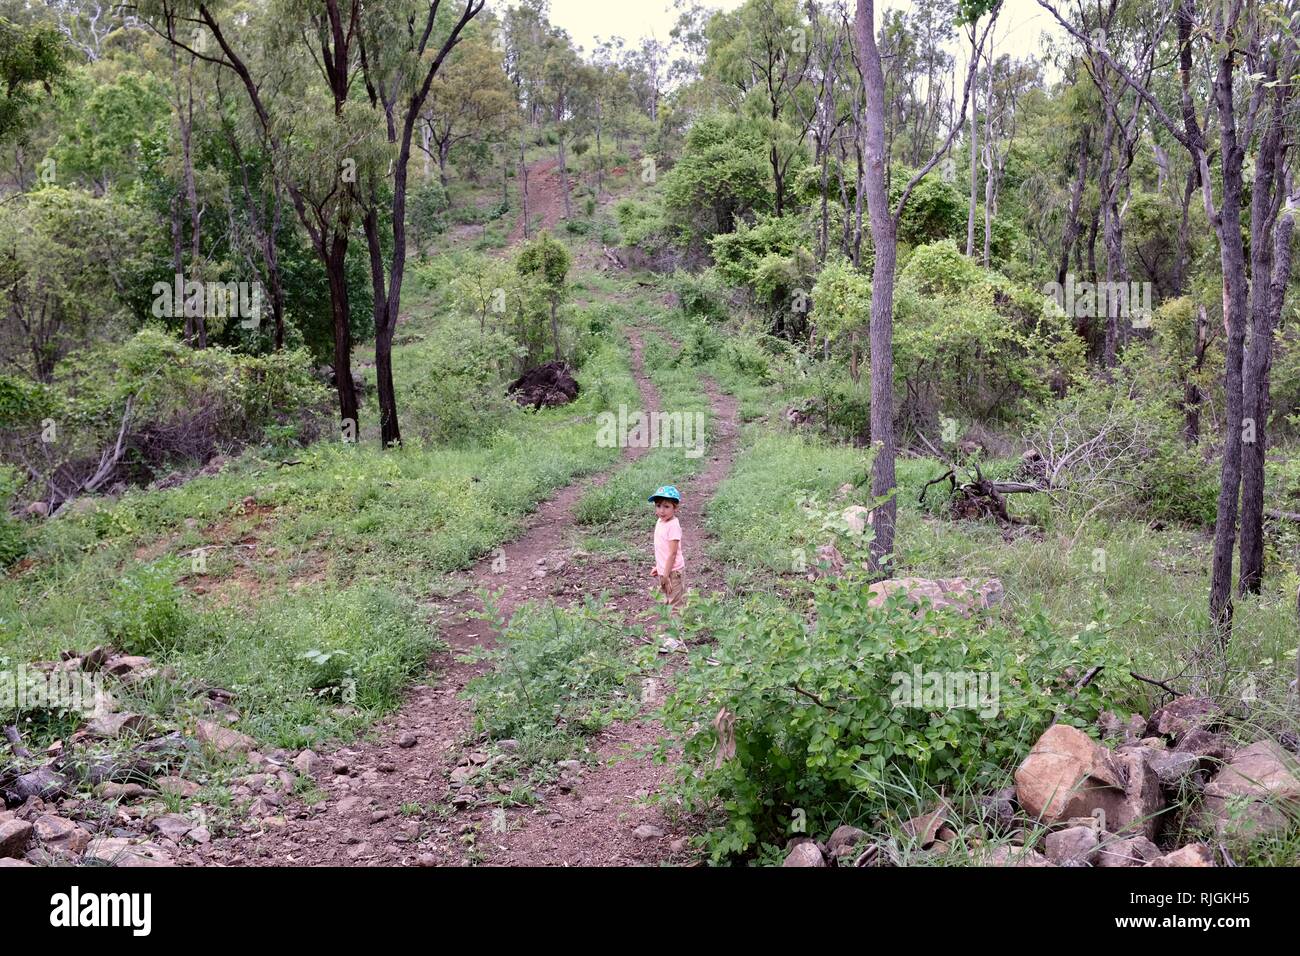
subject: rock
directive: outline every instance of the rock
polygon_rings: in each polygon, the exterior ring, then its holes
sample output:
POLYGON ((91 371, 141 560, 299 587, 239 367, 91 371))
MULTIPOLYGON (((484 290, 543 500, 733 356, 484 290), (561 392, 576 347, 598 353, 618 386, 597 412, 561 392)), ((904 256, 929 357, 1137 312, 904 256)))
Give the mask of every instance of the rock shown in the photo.
POLYGON ((37 838, 48 847, 59 852, 75 855, 79 855, 85 850, 91 839, 91 834, 71 820, 50 814, 44 814, 35 821, 35 830, 37 838))
POLYGON ((871 509, 861 505, 851 505, 842 511, 841 518, 846 522, 853 534, 862 535, 867 527, 871 525, 871 509))
POLYGON ((24 801, 34 798, 48 800, 66 794, 69 789, 69 782, 66 777, 48 767, 42 767, 20 776, 14 781, 13 790, 19 800, 24 801))
POLYGON ((639 840, 646 841, 663 838, 664 833, 659 827, 649 824, 642 824, 633 831, 634 836, 639 840))
POLYGON ((1213 819, 1216 830, 1223 836, 1247 839, 1288 830, 1294 824, 1300 809, 1300 771, 1295 758, 1275 741, 1261 741, 1245 748, 1234 755, 1205 787, 1205 808, 1213 819))
POLYGON ((115 676, 124 677, 142 669, 152 667, 152 662, 150 658, 142 656, 119 655, 112 658, 106 663, 105 670, 115 676))
POLYGON ((1049 832, 1045 838, 1046 857, 1049 861, 1059 866, 1076 866, 1092 864, 1096 858, 1099 840, 1096 829, 1090 826, 1077 826, 1062 830, 1049 832))
POLYGON ((195 822, 191 818, 178 814, 166 814, 151 821, 148 829, 178 843, 195 827, 195 822))
POLYGON ((349 848, 346 852, 349 858, 354 860, 373 854, 373 848, 369 842, 362 842, 349 848))
POLYGON ((497 742, 497 746, 503 751, 508 753, 517 751, 519 747, 518 739, 508 738, 498 741, 497 742))
POLYGON ((407 732, 401 735, 398 739, 397 744, 401 749, 410 749, 416 746, 418 739, 414 734, 407 732))
POLYGON ((93 839, 87 850, 84 862, 94 862, 104 865, 119 867, 144 867, 173 866, 174 862, 168 853, 155 845, 148 843, 136 843, 127 838, 100 837, 93 839))
POLYGON ((856 846, 868 837, 864 830, 848 825, 841 825, 834 830, 826 844, 827 850, 827 856, 834 860, 850 857, 856 854, 856 846))
POLYGON ((32 824, 23 820, 14 819, 0 824, 0 857, 17 857, 22 855, 26 850, 32 839, 34 832, 34 828, 32 824))
POLYGON ((1187 752, 1149 749, 1146 758, 1148 764, 1156 774, 1162 786, 1169 790, 1176 790, 1180 784, 1199 768, 1201 762, 1199 756, 1187 752))
POLYGON ((1018 846, 997 846, 984 855, 980 861, 980 865, 1000 867, 1050 867, 1055 866, 1046 857, 1034 850, 1018 846))
POLYGON ((190 830, 187 835, 190 840, 198 844, 208 844, 211 839, 211 834, 207 827, 203 826, 197 826, 190 830))
POLYGON ((1132 830, 1153 839, 1156 829, 1157 815, 1164 806, 1158 779, 1142 755, 1131 751, 1112 753, 1075 728, 1059 724, 1047 729, 1015 772, 1017 800, 1026 813, 1050 825, 1075 817, 1090 817, 1099 809, 1105 814, 1105 828, 1117 833, 1132 830))
POLYGON ((143 715, 128 713, 116 713, 93 718, 86 723, 85 729, 91 736, 104 739, 114 739, 126 734, 145 736, 154 732, 151 721, 143 715))
POLYGON ((1161 856, 1162 852, 1154 843, 1142 836, 1134 836, 1118 838, 1111 834, 1104 834, 1097 852, 1096 866, 1104 868, 1129 867, 1140 866, 1161 856))
POLYGON ((1084 795, 1094 790, 1105 789, 1122 790, 1123 780, 1108 751, 1076 728, 1058 723, 1049 728, 1034 745, 1015 773, 1017 801, 1027 813, 1052 825, 1073 816, 1090 816, 1092 807, 1084 795))
POLYGON ((477 774, 478 768, 472 765, 465 765, 453 769, 450 774, 450 781, 453 786, 463 786, 477 774))
POLYGON ((993 794, 981 798, 976 802, 981 821, 987 829, 996 834, 1006 833, 1015 827, 1017 809, 1015 788, 1006 788, 993 794))
POLYGON ((1203 728, 1194 728, 1180 737, 1174 748, 1176 752, 1189 753, 1204 759, 1215 760, 1224 760, 1231 754, 1231 746, 1224 736, 1203 728))
POLYGON ((797 844, 792 848, 782 865, 784 867, 826 867, 826 862, 821 851, 815 842, 805 841, 797 844))
POLYGON ((256 741, 251 737, 209 721, 199 720, 197 727, 197 738, 202 742, 210 746, 219 753, 227 754, 249 753, 256 745, 256 741))
POLYGON ((571 759, 557 762, 557 767, 562 771, 566 771, 575 774, 579 774, 582 769, 582 765, 580 761, 571 759))
POLYGON ((1147 736, 1161 735, 1177 739, 1195 729, 1209 729, 1221 723, 1222 712, 1214 702, 1208 699, 1187 696, 1177 698, 1155 711, 1151 716, 1147 725, 1147 736))
POLYGON ((1005 593, 1001 581, 995 578, 982 580, 965 578, 931 579, 904 577, 879 582, 870 586, 869 590, 873 596, 869 600, 869 607, 881 607, 892 594, 902 591, 911 600, 918 603, 925 601, 940 609, 953 609, 963 616, 968 616, 975 609, 986 610, 1001 603, 1005 593))
POLYGON ((201 789, 198 785, 179 776, 165 776, 155 779, 154 785, 160 793, 187 798, 195 796, 201 789))
POLYGON ((819 576, 829 575, 835 577, 841 576, 846 565, 846 560, 836 546, 831 542, 818 547, 816 553, 817 559, 816 568, 810 573, 810 577, 814 579, 819 576))
POLYGON ((939 806, 927 813, 909 820, 902 825, 903 832, 915 841, 917 847, 924 849, 928 847, 936 841, 938 832, 941 826, 950 819, 952 812, 950 807, 942 802, 939 806))
POLYGON ((363 805, 365 801, 362 797, 353 795, 341 799, 336 806, 337 812, 341 814, 347 814, 351 813, 363 805))
POLYGON ((1145 864, 1146 867, 1216 867, 1213 854, 1209 847, 1201 843, 1193 843, 1157 858, 1145 864))
POLYGON ((98 785, 95 789, 97 795, 106 800, 131 800, 155 793, 139 784, 133 783, 127 783, 106 782, 98 785))
POLYGON ((0 868, 21 868, 25 867, 29 868, 35 866, 26 860, 6 857, 0 857, 0 868))

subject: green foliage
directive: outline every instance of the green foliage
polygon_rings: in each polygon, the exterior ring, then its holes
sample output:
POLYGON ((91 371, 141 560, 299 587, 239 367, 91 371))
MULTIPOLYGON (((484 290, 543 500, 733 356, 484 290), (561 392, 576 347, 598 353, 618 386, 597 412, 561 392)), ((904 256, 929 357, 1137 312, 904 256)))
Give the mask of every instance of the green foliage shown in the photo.
POLYGON ((727 290, 714 270, 707 269, 699 273, 693 273, 682 270, 675 271, 668 282, 678 301, 678 306, 684 315, 717 323, 724 321, 728 315, 727 290))
MULTIPOLYGON (((1070 466, 1061 471, 1056 481, 1065 494, 1058 499, 1062 508, 1079 512, 1140 513, 1156 519, 1183 521, 1204 526, 1214 523, 1218 486, 1215 471, 1207 470, 1200 456, 1183 442, 1178 412, 1157 394, 1146 394, 1125 384, 1084 380, 1058 400, 1045 403, 1035 416, 1027 436, 1033 446, 1042 449, 1052 448, 1062 460, 1069 456, 1070 466)), ((1132 379, 1132 366, 1125 373, 1132 379)))
POLYGON ((839 257, 827 262, 819 273, 812 291, 813 307, 812 317, 820 333, 834 337, 850 332, 863 331, 870 325, 871 286, 869 277, 853 267, 849 260, 839 257))
POLYGON ((142 273, 149 246, 150 226, 141 209, 111 196, 96 197, 82 190, 50 186, 17 196, 0 208, 0 306, 5 316, 0 326, 18 342, 27 373, 38 380, 47 381, 57 361, 75 347, 125 331, 133 320, 123 290, 131 287, 142 273))
POLYGON ((116 647, 128 653, 148 656, 169 657, 176 652, 184 639, 189 622, 176 581, 176 568, 157 565, 139 565, 122 577, 111 594, 109 610, 105 622, 105 637, 116 647))
POLYGON ((26 534, 20 522, 12 517, 11 510, 15 494, 22 484, 17 469, 13 466, 0 463, 0 569, 7 568, 26 554, 27 550, 26 534))
POLYGON ((762 297, 769 300, 780 290, 789 288, 788 283, 796 278, 798 273, 786 271, 797 269, 801 271, 808 266, 807 236, 798 217, 760 216, 753 226, 742 222, 734 232, 714 236, 710 243, 717 273, 725 281, 733 285, 749 287, 762 297))
POLYGON ((0 144, 22 138, 29 125, 35 121, 35 107, 39 99, 39 89, 47 90, 64 76, 70 51, 67 41, 53 23, 16 24, 0 16, 0 80, 6 93, 0 100, 0 144))
POLYGON ((407 218, 413 230, 417 244, 428 242, 445 231, 447 227, 447 217, 450 205, 446 191, 437 179, 428 179, 419 182, 411 189, 408 197, 407 218))
MULTIPOLYGON (((475 729, 492 740, 511 738, 532 743, 554 737, 581 737, 593 735, 618 717, 634 714, 639 704, 625 633, 607 621, 603 596, 596 596, 580 608, 565 610, 553 604, 529 604, 517 610, 507 622, 498 619, 499 636, 493 648, 479 651, 477 657, 494 665, 466 686, 465 696, 474 702, 475 729)), ((487 601, 488 615, 494 615, 493 604, 487 601)))
POLYGON ((965 419, 1016 418, 1063 388, 1083 369, 1083 346, 1062 311, 1040 293, 1024 287, 967 259, 950 239, 919 247, 899 274, 895 303, 895 359, 897 380, 907 383, 907 397, 902 407, 907 421, 918 427, 932 427, 940 410, 953 410, 965 419))
MULTIPOLYGON (((954 184, 945 181, 932 172, 920 180, 910 195, 898 228, 898 241, 910 245, 921 245, 947 238, 954 238, 964 233, 967 215, 967 202, 954 184)), ((911 175, 911 171, 899 169, 891 177, 890 201, 893 206, 902 195, 902 191, 911 175)))
POLYGON ((543 232, 534 240, 525 245, 516 258, 516 268, 520 275, 534 279, 549 297, 562 296, 571 262, 571 257, 564 246, 543 232))
POLYGON ((684 241, 704 241, 715 235, 730 232, 743 217, 772 209, 771 173, 766 154, 766 141, 760 129, 735 117, 710 116, 698 119, 691 127, 680 159, 663 178, 664 207, 671 224, 684 241))
POLYGON ((861 819, 890 807, 900 793, 971 789, 996 785, 1055 717, 1083 727, 1095 719, 1105 699, 1104 677, 1072 696, 1068 671, 1123 660, 1096 626, 1074 635, 1063 634, 1042 615, 1029 615, 1016 624, 960 617, 951 611, 919 610, 899 596, 872 608, 870 592, 860 577, 816 587, 814 619, 769 599, 697 602, 685 628, 690 636, 714 640, 707 652, 693 653, 663 711, 670 745, 682 749, 683 764, 675 791, 687 812, 709 811, 719 823, 707 838, 714 860, 752 853, 763 843, 782 843, 791 833, 796 809, 805 812, 807 833, 823 833, 840 820, 830 817, 846 805, 861 819), (924 695, 918 703, 907 689, 919 672, 925 682, 985 678, 983 697, 943 701, 924 695), (713 719, 724 709, 734 717, 735 757, 714 760, 721 742, 713 719))

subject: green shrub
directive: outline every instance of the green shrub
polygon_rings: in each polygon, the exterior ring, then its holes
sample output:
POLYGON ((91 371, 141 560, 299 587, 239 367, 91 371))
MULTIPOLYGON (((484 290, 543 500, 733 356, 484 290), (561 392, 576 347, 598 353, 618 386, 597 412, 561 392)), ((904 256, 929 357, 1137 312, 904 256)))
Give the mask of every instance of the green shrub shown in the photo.
POLYGON ((189 623, 181 597, 182 591, 176 584, 174 570, 158 565, 140 565, 133 568, 118 581, 110 596, 110 606, 105 623, 106 638, 116 647, 130 654, 166 657, 171 655, 183 644, 189 623))
POLYGON ((663 711, 670 736, 660 748, 661 759, 679 745, 684 759, 672 796, 681 798, 687 812, 712 812, 720 821, 707 838, 714 860, 755 851, 760 844, 783 842, 801 810, 808 833, 825 832, 847 805, 862 819, 888 808, 897 796, 943 787, 952 792, 997 784, 1054 718, 1084 726, 1096 718, 1105 696, 1099 680, 1072 696, 1070 675, 1118 658, 1098 627, 1070 637, 1059 632, 1041 615, 1031 615, 1017 626, 927 609, 920 611, 899 596, 880 608, 870 606, 871 593, 860 579, 815 588, 815 617, 768 599, 697 602, 685 625, 689 636, 715 642, 704 652, 693 653, 663 711), (970 676, 980 693, 944 701, 928 695, 936 680, 953 681, 952 675, 970 676), (716 717, 724 710, 734 717, 734 757, 719 760, 716 717), (920 672, 919 700, 909 691, 920 672))
POLYGON ((714 269, 707 269, 697 274, 681 270, 675 271, 669 280, 670 287, 677 298, 679 308, 687 317, 704 319, 714 322, 722 322, 728 317, 727 292, 714 269))
POLYGON ((567 610, 552 604, 528 604, 518 609, 507 623, 498 621, 500 635, 493 648, 479 651, 478 657, 494 665, 466 686, 465 695, 474 702, 475 729, 493 740, 509 738, 532 742, 558 736, 586 736, 596 733, 614 719, 635 712, 639 703, 625 634, 608 623, 603 597, 592 598, 581 608, 567 610))

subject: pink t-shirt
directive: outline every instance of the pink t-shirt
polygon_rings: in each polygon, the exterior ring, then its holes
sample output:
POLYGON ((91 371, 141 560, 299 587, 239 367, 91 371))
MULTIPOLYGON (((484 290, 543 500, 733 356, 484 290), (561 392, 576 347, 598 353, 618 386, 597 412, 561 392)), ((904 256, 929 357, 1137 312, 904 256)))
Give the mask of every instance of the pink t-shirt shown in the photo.
POLYGON ((667 521, 657 520, 655 525, 654 542, 656 566, 660 573, 666 573, 664 571, 670 548, 670 542, 675 540, 679 543, 674 567, 670 570, 679 571, 684 570, 684 558, 681 543, 682 534, 678 519, 674 517, 667 521))

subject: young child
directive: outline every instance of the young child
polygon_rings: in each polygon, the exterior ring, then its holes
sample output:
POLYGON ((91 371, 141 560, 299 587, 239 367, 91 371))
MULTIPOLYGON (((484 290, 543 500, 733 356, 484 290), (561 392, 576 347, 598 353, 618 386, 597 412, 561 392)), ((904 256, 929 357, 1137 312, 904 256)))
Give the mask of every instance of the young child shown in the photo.
POLYGON ((658 488, 648 499, 655 507, 657 518, 654 533, 655 566, 650 574, 655 577, 673 613, 678 613, 685 604, 686 590, 684 575, 684 558, 681 546, 682 532, 676 513, 681 500, 678 490, 672 484, 658 488))

